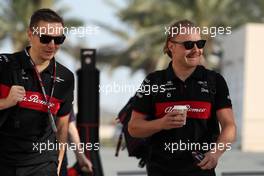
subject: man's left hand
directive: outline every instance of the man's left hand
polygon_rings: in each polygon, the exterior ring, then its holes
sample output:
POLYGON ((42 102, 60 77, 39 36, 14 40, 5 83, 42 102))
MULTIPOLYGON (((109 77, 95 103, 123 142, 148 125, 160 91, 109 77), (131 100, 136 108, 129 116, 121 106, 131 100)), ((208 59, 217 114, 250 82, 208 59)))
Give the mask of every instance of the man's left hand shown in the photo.
POLYGON ((93 166, 90 160, 86 158, 87 157, 83 154, 77 157, 77 159, 79 164, 82 171, 92 173, 93 171, 93 166))
POLYGON ((219 159, 221 154, 217 153, 217 152, 210 151, 204 154, 205 156, 203 160, 199 163, 197 165, 203 170, 207 170, 215 168, 217 165, 218 159, 219 159))

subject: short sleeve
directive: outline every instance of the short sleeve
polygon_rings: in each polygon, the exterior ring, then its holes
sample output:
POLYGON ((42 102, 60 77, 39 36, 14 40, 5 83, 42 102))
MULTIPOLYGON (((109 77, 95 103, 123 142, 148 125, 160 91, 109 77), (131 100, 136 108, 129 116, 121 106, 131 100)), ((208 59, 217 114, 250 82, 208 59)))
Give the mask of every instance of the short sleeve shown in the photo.
POLYGON ((153 108, 153 103, 152 99, 153 95, 151 94, 153 94, 151 90, 152 83, 151 82, 151 75, 148 75, 144 80, 141 85, 139 89, 137 90, 134 101, 132 105, 132 109, 135 111, 148 115, 154 114, 153 113, 154 109, 153 108))
POLYGON ((0 97, 1 99, 3 95, 2 94, 2 86, 1 88, 2 84, 2 72, 3 58, 1 54, 0 55, 0 97))
POLYGON ((216 74, 216 97, 215 102, 216 110, 218 110, 224 108, 231 108, 232 106, 232 104, 230 96, 228 87, 226 82, 224 78, 220 74, 216 74))
POLYGON ((6 70, 9 68, 9 58, 4 54, 0 54, 0 98, 1 98, 5 97, 5 93, 4 95, 2 91, 3 90, 2 85, 3 87, 2 82, 2 81, 6 79, 4 72, 5 73, 6 73, 10 70, 6 70))
POLYGON ((70 115, 69 122, 76 121, 76 116, 72 108, 72 112, 71 110, 70 115))
POLYGON ((6 68, 6 67, 9 62, 9 61, 8 57, 4 54, 0 54, 0 73, 2 73, 3 69, 6 68))
POLYGON ((0 75, 2 72, 3 59, 0 53, 0 75))
POLYGON ((72 74, 72 78, 69 81, 69 85, 70 85, 65 92, 65 98, 64 98, 62 103, 61 104, 60 108, 57 114, 58 117, 63 116, 68 114, 72 111, 73 103, 73 99, 74 83, 74 78, 72 74))

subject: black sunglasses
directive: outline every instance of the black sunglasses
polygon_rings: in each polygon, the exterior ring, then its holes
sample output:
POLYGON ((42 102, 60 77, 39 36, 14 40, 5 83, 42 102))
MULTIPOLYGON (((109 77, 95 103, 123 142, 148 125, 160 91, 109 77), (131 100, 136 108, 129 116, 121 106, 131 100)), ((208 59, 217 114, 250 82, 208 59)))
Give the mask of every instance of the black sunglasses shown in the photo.
POLYGON ((189 50, 193 48, 194 46, 195 43, 196 45, 199 49, 201 49, 205 46, 206 40, 191 41, 187 41, 181 42, 170 40, 172 43, 180 44, 184 46, 186 50, 189 50))
POLYGON ((53 40, 55 41, 53 42, 57 45, 62 44, 64 41, 66 37, 64 36, 66 35, 56 36, 42 35, 40 35, 39 38, 40 38, 40 42, 44 44, 48 44, 49 43, 53 40))

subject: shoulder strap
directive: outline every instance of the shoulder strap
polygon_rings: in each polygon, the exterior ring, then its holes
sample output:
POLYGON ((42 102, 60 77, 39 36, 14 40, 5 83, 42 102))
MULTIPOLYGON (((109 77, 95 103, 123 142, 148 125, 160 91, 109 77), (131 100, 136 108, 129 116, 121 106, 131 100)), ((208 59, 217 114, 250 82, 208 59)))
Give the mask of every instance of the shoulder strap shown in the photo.
POLYGON ((208 139, 212 142, 214 142, 216 141, 218 136, 220 132, 220 129, 218 120, 216 116, 215 101, 215 97, 217 89, 216 88, 216 75, 217 73, 215 71, 207 70, 207 81, 209 93, 210 99, 212 104, 211 113, 211 117, 208 123, 209 134, 211 134, 211 139, 208 139))
POLYGON ((18 59, 19 55, 19 53, 15 53, 10 55, 9 56, 11 62, 10 63, 11 68, 10 68, 12 71, 12 75, 14 83, 14 85, 18 85, 23 86, 24 84, 24 82, 22 78, 22 70, 21 65, 18 59))
MULTIPOLYGON (((12 78, 13 76, 14 85, 24 86, 24 80, 22 78, 22 67, 19 61, 19 53, 15 53, 11 55, 10 56, 11 60, 12 78)), ((20 126, 20 122, 17 115, 19 111, 19 106, 17 105, 13 108, 15 108, 13 116, 14 122, 14 126, 15 128, 19 128, 20 126)))
POLYGON ((208 85, 210 98, 213 106, 215 105, 215 101, 216 87, 216 72, 209 70, 207 70, 207 83, 208 85))
POLYGON ((123 141, 124 131, 127 126, 126 124, 126 122, 127 124, 130 119, 126 119, 126 117, 130 114, 132 113, 129 111, 133 111, 131 109, 131 105, 133 102, 135 95, 134 96, 130 98, 126 105, 121 109, 116 119, 122 124, 122 128, 120 133, 119 136, 116 149, 115 156, 118 157, 120 149, 121 149, 122 141, 123 141))
MULTIPOLYGON (((12 54, 6 54, 2 55, 4 58, 5 59, 9 62, 8 67, 12 73, 13 85, 19 85, 23 86, 24 84, 22 77, 22 71, 20 63, 19 64, 18 59, 19 53, 16 53, 12 54)), ((6 120, 8 115, 10 115, 11 112, 14 119, 15 123, 14 124, 15 128, 19 128, 20 124, 19 125, 19 121, 16 117, 16 114, 18 114, 19 108, 19 106, 16 106, 9 108, 5 110, 5 114, 4 112, 2 118, 0 118, 0 127, 3 125, 6 120)))

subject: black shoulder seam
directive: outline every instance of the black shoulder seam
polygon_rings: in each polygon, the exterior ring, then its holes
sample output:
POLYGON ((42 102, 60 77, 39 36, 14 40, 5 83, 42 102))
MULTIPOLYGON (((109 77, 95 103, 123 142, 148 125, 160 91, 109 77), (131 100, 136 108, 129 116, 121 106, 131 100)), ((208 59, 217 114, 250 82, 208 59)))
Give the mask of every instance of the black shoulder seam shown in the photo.
POLYGON ((162 81, 165 77, 166 71, 164 70, 160 70, 153 72, 149 74, 150 78, 153 83, 161 83, 162 81))

